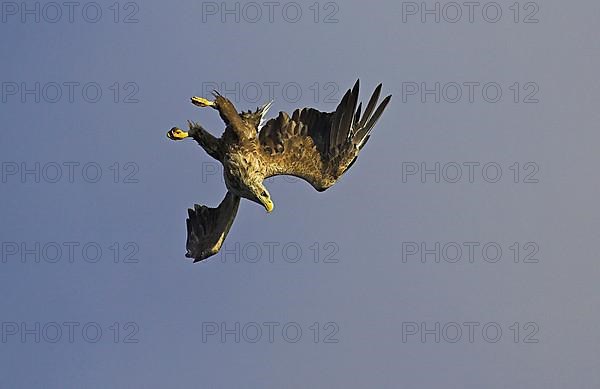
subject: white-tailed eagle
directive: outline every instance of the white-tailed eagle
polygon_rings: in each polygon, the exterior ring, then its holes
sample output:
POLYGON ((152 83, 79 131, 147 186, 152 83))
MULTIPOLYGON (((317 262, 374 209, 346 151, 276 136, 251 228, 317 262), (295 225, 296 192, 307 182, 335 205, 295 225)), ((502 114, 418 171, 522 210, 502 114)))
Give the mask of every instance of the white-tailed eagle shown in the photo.
POLYGON ((359 81, 347 91, 334 112, 322 112, 312 108, 296 109, 291 117, 283 111, 259 129, 260 124, 271 103, 256 110, 238 113, 232 102, 214 91, 214 102, 200 97, 192 97, 192 103, 197 106, 215 108, 226 125, 225 131, 220 138, 216 138, 196 123, 189 122, 189 132, 174 127, 166 134, 171 140, 180 140, 192 137, 208 154, 222 163, 224 170, 224 178, 228 191, 224 199, 216 209, 198 205, 188 210, 186 256, 197 262, 216 254, 220 249, 230 229, 238 209, 240 198, 246 198, 263 206, 270 213, 274 206, 269 194, 263 183, 264 179, 277 175, 292 175, 306 180, 318 191, 323 191, 332 186, 352 165, 370 136, 371 131, 391 99, 391 95, 386 97, 377 107, 382 85, 377 86, 362 115, 361 111, 362 103, 358 105, 359 81))

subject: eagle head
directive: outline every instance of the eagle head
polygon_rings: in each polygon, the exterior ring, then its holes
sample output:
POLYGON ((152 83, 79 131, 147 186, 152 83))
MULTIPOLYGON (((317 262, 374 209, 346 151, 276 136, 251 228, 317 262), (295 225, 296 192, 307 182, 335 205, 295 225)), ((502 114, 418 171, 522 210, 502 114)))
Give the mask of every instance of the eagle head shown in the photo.
POLYGON ((261 182, 253 181, 248 182, 244 182, 239 189, 240 190, 234 189, 234 190, 238 195, 254 202, 264 207, 268 213, 272 212, 274 208, 274 204, 270 197, 270 195, 265 186, 261 182))
POLYGON ((269 193, 262 183, 251 189, 256 199, 251 199, 261 205, 265 208, 268 213, 272 212, 274 208, 274 204, 270 197, 269 193))

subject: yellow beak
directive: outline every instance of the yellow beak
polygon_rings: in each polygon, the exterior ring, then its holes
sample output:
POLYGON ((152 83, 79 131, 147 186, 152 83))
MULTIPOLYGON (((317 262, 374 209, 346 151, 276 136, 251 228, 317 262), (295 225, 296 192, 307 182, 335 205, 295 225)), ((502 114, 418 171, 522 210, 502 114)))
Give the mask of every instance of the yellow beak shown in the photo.
POLYGON ((270 213, 273 211, 274 207, 273 201, 269 200, 264 203, 263 204, 267 212, 270 213))

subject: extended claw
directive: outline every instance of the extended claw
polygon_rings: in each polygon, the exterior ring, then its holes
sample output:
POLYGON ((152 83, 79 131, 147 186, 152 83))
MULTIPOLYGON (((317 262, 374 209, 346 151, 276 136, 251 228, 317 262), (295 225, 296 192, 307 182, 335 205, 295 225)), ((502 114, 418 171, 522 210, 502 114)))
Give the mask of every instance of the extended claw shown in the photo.
POLYGON ((192 105, 193 104, 199 107, 214 107, 216 102, 200 97, 195 96, 191 98, 192 105))
POLYGON ((177 140, 181 140, 185 139, 189 137, 189 133, 182 130, 176 127, 174 127, 166 134, 169 139, 177 141, 177 140))

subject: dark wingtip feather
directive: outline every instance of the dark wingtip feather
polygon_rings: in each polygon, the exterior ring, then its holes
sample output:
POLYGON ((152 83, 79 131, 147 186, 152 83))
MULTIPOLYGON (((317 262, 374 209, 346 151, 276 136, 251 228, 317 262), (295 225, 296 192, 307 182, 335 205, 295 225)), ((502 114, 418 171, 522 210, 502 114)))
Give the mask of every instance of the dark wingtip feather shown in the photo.
POLYGON ((359 122, 361 113, 362 106, 362 102, 360 103, 359 104, 357 110, 354 117, 353 126, 355 130, 358 122, 359 122))
POLYGON ((355 112, 358 100, 359 90, 359 81, 357 81, 351 91, 345 106, 344 109, 343 118, 341 121, 337 138, 337 145, 341 144, 347 140, 350 134, 354 117, 355 112))
POLYGON ((359 145, 359 148, 361 148, 365 145, 368 140, 370 136, 370 132, 378 120, 389 103, 391 99, 391 94, 383 100, 377 108, 375 112, 369 120, 356 134, 353 140, 355 144, 359 145))
POLYGON ((336 109, 335 114, 334 120, 331 126, 329 137, 329 147, 335 147, 338 143, 338 136, 344 119, 346 108, 352 92, 352 90, 348 89, 341 100, 336 109))
POLYGON ((373 127, 378 120, 389 103, 391 99, 391 95, 390 95, 385 98, 377 108, 377 109, 365 127, 368 133, 373 127))
POLYGON ((381 82, 375 89, 369 101, 359 124, 359 127, 363 127, 368 121, 375 108, 380 96, 382 87, 382 86, 381 82))

